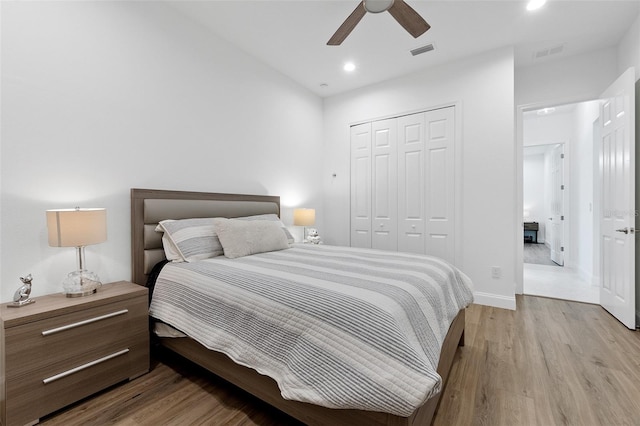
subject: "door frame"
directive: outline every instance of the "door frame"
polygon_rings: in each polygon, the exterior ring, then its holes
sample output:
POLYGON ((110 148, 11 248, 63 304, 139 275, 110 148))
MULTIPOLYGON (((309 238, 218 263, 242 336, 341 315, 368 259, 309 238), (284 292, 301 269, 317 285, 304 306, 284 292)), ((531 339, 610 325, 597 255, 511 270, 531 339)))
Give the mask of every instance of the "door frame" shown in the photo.
MULTIPOLYGON (((571 163, 570 144, 568 140, 559 139, 559 140, 546 143, 542 143, 533 145, 523 146, 523 165, 524 163, 524 152, 525 148, 546 147, 546 152, 554 146, 561 146, 563 151, 564 157, 562 180, 565 187, 563 203, 563 215, 566 219, 564 221, 562 242, 565 249, 564 260, 563 265, 557 265, 560 267, 571 266, 566 264, 566 254, 570 253, 571 249, 570 244, 566 237, 571 225, 570 203, 572 186, 570 180, 571 163)), ((547 239, 548 223, 547 217, 540 220, 544 222, 544 235, 544 244, 550 248, 550 240, 547 239)), ((540 230, 537 237, 540 241, 540 230)), ((545 192, 548 190, 545 186, 545 192)), ((524 190, 523 197, 524 199, 524 190)))
MULTIPOLYGON (((523 116, 525 112, 562 105, 592 101, 599 98, 583 97, 578 98, 569 98, 552 101, 548 101, 519 105, 516 108, 516 134, 515 141, 516 183, 515 187, 516 195, 516 204, 514 211, 516 223, 522 223, 523 219, 523 157, 524 141, 523 116)), ((522 243, 524 236, 524 230, 522 226, 518 226, 515 235, 516 256, 515 275, 515 294, 523 294, 524 290, 524 247, 522 243)), ((569 159, 571 154, 566 152, 570 148, 565 143, 565 153, 569 159)), ((567 175, 566 169, 571 166, 565 163, 565 178, 567 175)), ((565 267, 566 265, 566 254, 565 252, 565 267)), ((567 203, 565 199, 565 208, 567 203)))

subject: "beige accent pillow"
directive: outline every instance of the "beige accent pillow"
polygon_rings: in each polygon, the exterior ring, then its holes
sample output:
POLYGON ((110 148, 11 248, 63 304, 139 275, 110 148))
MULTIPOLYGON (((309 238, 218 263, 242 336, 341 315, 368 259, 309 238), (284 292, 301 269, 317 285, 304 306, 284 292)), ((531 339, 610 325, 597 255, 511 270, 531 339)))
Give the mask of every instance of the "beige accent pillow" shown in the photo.
POLYGON ((288 240, 279 223, 274 221, 256 220, 251 221, 232 219, 216 218, 214 221, 214 226, 226 257, 231 258, 236 258, 253 254, 286 249, 289 248, 288 240))
POLYGON ((287 237, 289 243, 292 244, 296 241, 293 236, 281 220, 276 214, 263 214, 261 215, 257 215, 242 217, 234 218, 241 220, 251 220, 249 221, 262 220, 273 221, 278 223, 287 237))

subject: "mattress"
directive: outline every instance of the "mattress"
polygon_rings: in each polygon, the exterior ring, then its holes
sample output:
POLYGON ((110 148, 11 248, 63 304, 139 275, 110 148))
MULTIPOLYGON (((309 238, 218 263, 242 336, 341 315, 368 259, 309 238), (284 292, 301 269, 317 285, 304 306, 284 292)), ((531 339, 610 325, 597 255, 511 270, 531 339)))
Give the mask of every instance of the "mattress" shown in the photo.
POLYGON ((436 371, 442 345, 450 325, 460 309, 466 307, 473 300, 471 280, 459 270, 441 259, 428 256, 323 245, 295 244, 293 248, 232 259, 221 256, 190 263, 170 263, 164 266, 156 279, 149 315, 174 327, 208 348, 224 353, 237 363, 251 368, 276 380, 283 398, 334 408, 347 408, 385 412, 406 417, 441 389, 442 381, 436 371))

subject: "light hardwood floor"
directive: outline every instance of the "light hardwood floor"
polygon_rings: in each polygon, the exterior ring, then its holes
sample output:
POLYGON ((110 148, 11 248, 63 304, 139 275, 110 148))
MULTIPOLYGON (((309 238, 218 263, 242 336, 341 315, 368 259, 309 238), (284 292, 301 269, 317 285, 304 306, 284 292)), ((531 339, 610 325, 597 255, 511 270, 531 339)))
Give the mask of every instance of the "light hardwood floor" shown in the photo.
MULTIPOLYGON (((467 310, 465 335, 466 345, 459 350, 434 425, 541 425, 640 425, 640 332, 629 331, 599 306, 530 296, 517 296, 517 311, 473 305, 467 310)), ((66 426, 108 424, 131 425, 295 425, 295 421, 219 379, 166 354, 160 354, 148 374, 136 380, 110 389, 43 420, 41 424, 66 426)))

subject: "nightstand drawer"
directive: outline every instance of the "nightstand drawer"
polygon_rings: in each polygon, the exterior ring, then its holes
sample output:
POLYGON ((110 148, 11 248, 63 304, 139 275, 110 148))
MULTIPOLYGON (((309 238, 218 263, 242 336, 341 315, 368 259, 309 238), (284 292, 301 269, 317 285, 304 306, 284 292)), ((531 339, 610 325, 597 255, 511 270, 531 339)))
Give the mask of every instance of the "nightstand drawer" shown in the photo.
POLYGON ((41 369, 33 371, 28 376, 16 377, 6 380, 7 389, 11 391, 12 398, 6 400, 7 424, 24 424, 33 420, 44 413, 49 413, 109 386, 130 378, 130 366, 138 362, 147 354, 139 347, 131 347, 107 353, 102 356, 77 365, 72 365, 66 370, 59 371, 57 377, 41 369))
POLYGON ((96 307, 82 311, 61 315, 8 329, 5 335, 6 346, 5 357, 7 365, 14 367, 6 372, 7 380, 25 375, 31 375, 36 369, 52 375, 84 362, 89 358, 98 358, 113 348, 124 348, 135 343, 136 338, 143 339, 147 332, 147 300, 145 296, 96 307))

